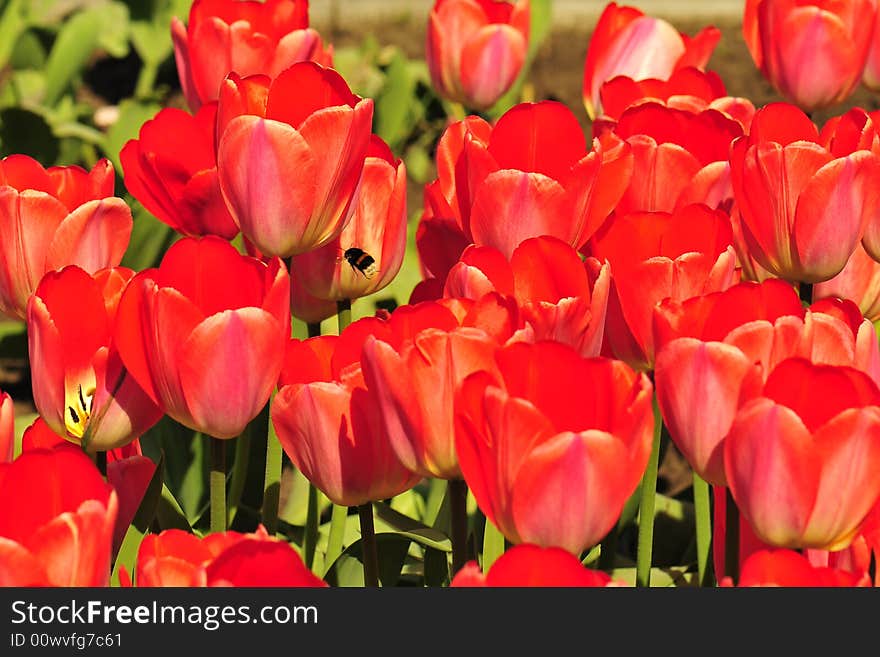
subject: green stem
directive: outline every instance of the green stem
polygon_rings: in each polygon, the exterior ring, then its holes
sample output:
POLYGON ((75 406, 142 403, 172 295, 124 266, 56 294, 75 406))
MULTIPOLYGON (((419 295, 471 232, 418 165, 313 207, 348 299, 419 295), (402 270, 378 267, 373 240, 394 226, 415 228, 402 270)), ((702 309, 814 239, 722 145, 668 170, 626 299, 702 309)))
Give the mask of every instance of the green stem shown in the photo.
POLYGON ((651 452, 645 473, 642 480, 641 496, 639 510, 637 553, 636 585, 642 587, 650 586, 656 492, 657 479, 659 466, 659 454, 663 423, 655 393, 653 402, 654 414, 654 432, 651 452))
POLYGON ((283 452, 275 431, 271 417, 268 423, 266 457, 266 465, 264 481, 264 489, 261 513, 261 521, 267 532, 272 535, 277 531, 280 499, 280 490, 283 452))
POLYGON ((373 508, 371 503, 367 503, 357 507, 359 516, 361 530, 364 579, 364 583, 366 587, 379 587, 378 566, 378 553, 374 526, 373 513, 373 508))
POLYGON ((327 549, 325 559, 325 572, 329 569, 342 553, 343 547, 345 528, 348 511, 348 507, 334 504, 332 509, 327 549))
POLYGON ((505 551, 505 538, 495 525, 486 517, 483 540, 482 567, 483 573, 487 572, 492 565, 505 551))
POLYGON ((251 439, 250 431, 246 429, 243 433, 236 438, 234 461, 231 470, 227 500, 227 516, 231 524, 235 525, 235 518, 240 505, 247 478, 251 439))
POLYGON ((318 503, 318 489, 312 484, 310 484, 308 493, 307 514, 304 543, 304 551, 305 563, 309 570, 313 568, 315 552, 317 544, 319 524, 318 503))
POLYGON ((725 511, 725 575, 730 577, 734 585, 737 585, 739 574, 739 562, 740 524, 738 506, 733 498, 729 487, 726 488, 725 511))
POLYGON ((135 95, 136 98, 144 98, 150 96, 155 86, 155 82, 159 71, 159 66, 158 62, 144 61, 136 82, 135 95))
POLYGON ((226 499, 226 446, 225 441, 211 437, 211 466, 209 483, 210 487, 210 533, 226 532, 227 528, 226 499))
POLYGON ((350 325, 352 317, 351 306, 351 299, 344 299, 337 301, 337 308, 338 330, 340 336, 346 327, 350 325))
POLYGON ((448 491, 450 498, 452 553, 452 575, 456 573, 467 563, 467 533, 468 529, 467 498, 468 490, 467 483, 462 479, 451 479, 448 483, 448 491))
POLYGON ((698 580, 700 586, 708 586, 708 566, 711 547, 712 532, 711 525, 711 509, 709 489, 708 483, 694 472, 693 477, 693 489, 696 529, 697 558, 698 570, 698 580))

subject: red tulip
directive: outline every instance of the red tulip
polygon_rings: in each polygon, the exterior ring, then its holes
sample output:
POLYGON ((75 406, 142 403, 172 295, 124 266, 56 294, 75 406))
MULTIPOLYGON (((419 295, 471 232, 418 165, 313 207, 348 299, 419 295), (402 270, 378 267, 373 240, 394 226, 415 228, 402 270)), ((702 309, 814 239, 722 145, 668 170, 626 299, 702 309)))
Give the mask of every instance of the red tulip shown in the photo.
POLYGON ((861 79, 871 43, 876 9, 876 0, 853 0, 846 2, 829 2, 825 0, 746 0, 743 21, 743 36, 756 65, 779 93, 808 113, 843 102, 850 96, 861 79))
POLYGON ((576 555, 599 542, 616 523, 624 505, 640 481, 649 456, 653 424, 651 383, 645 374, 637 374, 621 361, 581 358, 569 347, 551 341, 534 344, 514 344, 497 351, 497 373, 482 372, 466 378, 455 399, 455 442, 462 473, 482 512, 512 542, 561 547, 576 555))
POLYGON ((730 97, 719 75, 712 71, 703 71, 694 67, 686 67, 675 71, 668 80, 650 78, 639 80, 624 76, 617 76, 601 85, 600 94, 603 114, 593 122, 593 133, 597 135, 597 129, 610 129, 628 108, 650 101, 659 102, 670 108, 697 114, 707 109, 715 109, 740 123, 744 132, 748 131, 755 109, 751 101, 745 98, 730 97))
MULTIPOLYGON (((588 152, 584 135, 573 113, 561 103, 545 101, 517 105, 502 116, 492 129, 480 119, 470 119, 449 127, 437 148, 438 182, 425 190, 431 197, 428 216, 437 219, 455 219, 467 240, 481 246, 493 246, 508 258, 520 242, 531 237, 550 234, 579 249, 605 220, 620 198, 629 181, 631 162, 628 146, 617 141, 610 145, 594 139, 593 150, 588 152)), ((435 272, 431 273, 438 277, 446 272, 435 272)))
POLYGON ((119 264, 128 245, 132 224, 131 211, 122 199, 113 196, 114 175, 111 163, 105 159, 100 160, 89 173, 78 167, 51 167, 44 169, 36 160, 24 155, 12 155, 0 161, 0 254, 0 313, 16 319, 24 319, 28 299, 45 273, 74 263, 90 273, 119 264))
POLYGON ((778 547, 838 550, 848 546, 865 518, 880 496, 880 482, 874 474, 880 463, 880 388, 865 374, 850 367, 816 365, 804 359, 794 358, 782 362, 770 374, 761 396, 750 401, 739 410, 724 444, 725 472, 734 500, 761 540, 778 547))
POLYGON ((663 213, 636 213, 615 217, 597 234, 588 247, 590 254, 600 262, 610 262, 612 277, 612 293, 609 303, 606 335, 614 355, 637 368, 650 369, 654 362, 654 340, 652 332, 653 306, 667 298, 681 300, 725 289, 736 282, 731 227, 727 215, 700 204, 687 206, 673 214, 663 213))
MULTIPOLYGON (((838 569, 812 566, 807 558, 795 551, 786 549, 762 550, 751 555, 743 564, 737 586, 742 587, 844 587, 869 586, 870 584, 850 573, 838 569)), ((725 587, 734 586, 728 577, 719 584, 725 587)))
POLYGON ((591 120, 604 113, 599 94, 602 84, 618 76, 626 76, 635 80, 654 79, 666 80, 677 70, 691 66, 704 69, 722 34, 716 27, 706 27, 692 38, 680 33, 666 21, 648 16, 634 7, 620 6, 613 2, 607 5, 598 21, 591 37, 585 63, 583 86, 583 100, 591 120))
POLYGON ((124 170, 126 188, 151 213, 180 233, 190 236, 213 234, 231 240, 239 232, 221 195, 217 173, 215 139, 217 104, 213 102, 202 106, 194 117, 177 108, 166 108, 142 125, 137 139, 129 140, 120 152, 120 159, 124 170))
POLYGON ((826 281, 816 284, 813 288, 813 299, 820 300, 824 298, 833 297, 845 299, 851 299, 857 303, 862 314, 872 322, 880 321, 880 263, 869 256, 862 246, 858 246, 850 257, 847 263, 838 275, 826 281))
POLYGON ((456 574, 451 583, 450 587, 603 587, 613 585, 610 575, 604 572, 585 568, 579 559, 566 550, 555 547, 543 548, 535 545, 521 544, 510 548, 483 574, 476 561, 469 562, 456 574))
POLYGON ((875 93, 880 91, 880 27, 877 26, 880 21, 880 9, 876 14, 874 29, 873 34, 861 80, 865 87, 875 93))
POLYGON ((731 141, 742 135, 742 126, 736 121, 711 108, 697 113, 663 106, 655 102, 645 102, 625 111, 614 128, 614 134, 629 144, 633 154, 633 175, 630 183, 614 212, 618 214, 641 211, 655 211, 672 212, 688 204, 703 203, 713 208, 728 208, 733 195, 730 182, 728 159, 731 141))
POLYGON ((20 586, 101 587, 109 585, 112 536, 117 514, 117 497, 112 487, 103 480, 93 462, 79 449, 71 445, 62 445, 53 450, 38 449, 24 453, 11 463, 0 464, 0 496, 7 501, 16 501, 0 506, 0 586, 20 586))
POLYGON ((595 281, 591 282, 586 269, 576 251, 567 244, 553 237, 545 236, 525 240, 515 249, 509 261, 498 251, 490 247, 469 247, 447 276, 444 293, 446 297, 478 299, 493 291, 514 297, 524 320, 529 342, 551 339, 570 345, 584 357, 598 356, 601 350, 610 283, 609 266, 604 266, 595 281))
POLYGON ((654 309, 654 334, 657 350, 655 378, 659 406, 670 435, 684 456, 701 477, 716 485, 726 485, 723 463, 724 440, 738 411, 746 402, 759 395, 766 379, 779 362, 797 356, 826 365, 853 366, 880 380, 877 360, 880 356, 872 326, 861 318, 851 301, 836 308, 822 302, 805 312, 791 285, 774 278, 761 284, 747 282, 736 285, 725 291, 678 302, 666 300, 654 309))
POLYGON ((393 497, 415 486, 421 478, 405 468, 397 458, 383 429, 381 408, 372 391, 367 390, 358 360, 354 360, 364 337, 353 323, 341 336, 325 336, 304 341, 290 340, 279 382, 279 391, 273 400, 271 418, 282 446, 294 465, 336 505, 356 506, 393 497), (341 344, 339 357, 333 359, 336 346, 341 344))
POLYGON ((124 365, 146 392, 170 417, 191 428, 217 438, 235 438, 266 404, 279 376, 282 353, 290 335, 289 278, 283 263, 276 257, 266 264, 254 258, 240 255, 229 243, 211 236, 199 239, 182 238, 167 251, 159 267, 141 272, 131 281, 120 299, 114 338, 124 365))
MULTIPOLYGON (((486 331, 467 326, 461 326, 453 314, 438 304, 427 304, 437 316, 429 325, 422 324, 403 329, 394 329, 392 335, 384 336, 378 333, 367 337, 363 345, 361 357, 364 379, 382 415, 383 428, 397 456, 406 468, 422 476, 449 479, 461 477, 453 437, 454 422, 452 402, 457 388, 468 375, 479 370, 497 371, 493 357, 498 344, 486 331)), ((400 310, 392 313, 392 322, 400 310)))
POLYGON ((38 412, 54 432, 82 445, 89 452, 104 451, 124 445, 137 438, 161 418, 162 412, 124 367, 112 335, 119 299, 134 272, 124 268, 103 269, 91 276, 77 266, 68 266, 58 272, 49 272, 42 280, 28 303, 28 337, 34 400, 38 412))
POLYGON ((15 440, 14 431, 14 410, 12 398, 7 393, 0 391, 0 464, 13 461, 15 440))
POLYGON ((436 0, 429 16, 426 46, 426 58, 434 89, 442 96, 477 110, 483 110, 492 106, 515 82, 525 62, 530 34, 530 0, 499 1, 489 0, 436 0))
POLYGON ((402 161, 395 159, 389 148, 380 138, 374 135, 365 161, 362 179, 353 204, 354 209, 350 219, 338 237, 325 246, 291 258, 291 274, 315 297, 334 300, 355 299, 377 292, 390 284, 401 268, 407 244, 406 167, 402 161))
POLYGON ((148 535, 143 540, 138 551, 135 584, 140 587, 205 587, 217 586, 250 587, 327 587, 326 583, 308 570, 297 552, 287 543, 269 536, 261 525, 256 532, 247 534, 231 531, 210 534, 201 539, 191 534, 174 529, 148 535))
POLYGON ((783 103, 773 103, 756 112, 750 136, 737 139, 732 146, 730 161, 735 199, 740 212, 743 234, 750 253, 760 265, 773 274, 787 280, 814 283, 830 279, 841 271, 858 243, 867 224, 877 214, 880 203, 880 158, 870 151, 834 152, 820 145, 816 127, 799 109, 783 103))
POLYGON ((234 72, 241 76, 263 74, 274 78, 294 63, 311 60, 326 66, 332 65, 333 46, 325 48, 319 34, 308 26, 308 0, 267 0, 261 3, 250 0, 195 0, 191 6, 186 27, 177 17, 172 18, 171 30, 177 69, 184 94, 191 109, 196 112, 203 104, 217 100, 221 83, 228 73, 234 72))
POLYGON ((246 238, 266 255, 287 257, 307 252, 327 244, 340 234, 349 219, 350 207, 361 177, 370 141, 373 101, 354 96, 339 73, 310 62, 292 65, 273 81, 264 76, 245 78, 232 74, 224 82, 220 97, 218 113, 218 170, 221 189, 233 218, 246 238))
POLYGON ((291 300, 291 315, 307 323, 318 324, 338 313, 337 301, 317 298, 309 293, 295 276, 290 282, 291 300))

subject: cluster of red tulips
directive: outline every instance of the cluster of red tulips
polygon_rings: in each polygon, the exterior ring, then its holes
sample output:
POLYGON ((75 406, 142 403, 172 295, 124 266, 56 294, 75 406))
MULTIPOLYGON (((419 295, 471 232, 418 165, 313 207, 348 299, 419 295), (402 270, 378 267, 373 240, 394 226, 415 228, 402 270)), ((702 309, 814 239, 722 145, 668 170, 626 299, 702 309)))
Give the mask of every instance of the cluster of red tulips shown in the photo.
MULTIPOLYGON (((630 500, 639 503, 636 585, 650 585, 659 452, 666 435, 692 468, 698 585, 871 586, 880 549, 880 351, 873 321, 880 319, 880 117, 857 107, 817 127, 809 113, 844 102, 859 83, 880 89, 880 12, 875 1, 746 0, 742 30, 756 64, 785 100, 760 107, 728 95, 718 74, 706 69, 721 32, 710 26, 692 38, 634 8, 609 3, 595 27, 585 62, 583 99, 593 127, 590 142, 572 109, 555 100, 517 104, 493 122, 485 114, 524 72, 530 40, 530 0, 436 0, 427 28, 427 63, 436 94, 472 113, 449 123, 436 148, 436 180, 428 184, 415 238, 423 277, 406 304, 350 323, 351 302, 387 287, 401 269, 407 244, 406 166, 373 131, 373 100, 356 96, 333 66, 333 50, 310 25, 304 0, 195 0, 187 20, 171 24, 179 80, 189 109, 163 108, 120 153, 125 187, 144 207, 180 234, 156 268, 138 272, 119 266, 134 226, 130 209, 114 192, 113 165, 45 168, 23 153, 0 161, 0 313, 26 321, 36 422, 16 442, 9 395, 0 395, 0 497, 16 503, 0 505, 0 585, 104 586, 156 469, 138 440, 164 416, 210 437, 216 455, 269 405, 277 442, 292 463, 333 505, 325 565, 341 552, 340 524, 352 506, 359 510, 365 585, 378 585, 372 506, 428 481, 446 481, 451 515, 451 586, 625 586, 587 555, 600 548, 606 566, 619 518, 630 500), (292 315, 314 327, 338 313, 339 334, 291 339, 292 315), (484 548, 474 552, 467 516, 485 517, 484 548)), ((260 525, 251 533, 227 531, 223 458, 211 471, 210 532, 147 531, 121 584, 140 586, 325 586, 324 572, 313 568, 314 546, 295 544, 260 525)))

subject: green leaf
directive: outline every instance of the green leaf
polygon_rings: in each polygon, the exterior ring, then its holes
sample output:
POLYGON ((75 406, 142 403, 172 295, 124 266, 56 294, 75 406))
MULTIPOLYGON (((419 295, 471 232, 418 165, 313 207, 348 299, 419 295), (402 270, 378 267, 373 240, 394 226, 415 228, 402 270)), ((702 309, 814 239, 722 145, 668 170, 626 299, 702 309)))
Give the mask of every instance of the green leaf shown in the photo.
POLYGON ((133 219, 133 227, 130 241, 122 260, 122 265, 137 271, 141 271, 158 265, 164 253, 177 236, 171 227, 160 221, 144 209, 142 205, 126 195, 126 200, 132 209, 133 219))
MULTIPOLYGON (((668 568, 651 568, 651 578, 650 576, 651 587, 686 587, 697 586, 697 573, 687 571, 686 567, 672 567, 668 568)), ((628 567, 613 569, 610 574, 613 580, 624 583, 629 586, 635 586, 636 576, 636 568, 628 567)))
POLYGON ((377 522, 377 529, 382 524, 399 534, 423 546, 444 552, 452 552, 451 539, 441 531, 427 526, 410 517, 399 513, 383 502, 378 502, 374 504, 377 522))
POLYGON ((161 496, 157 504, 155 518, 160 531, 168 529, 178 529, 192 533, 192 528, 181 506, 168 487, 163 482, 161 496))
POLYGON ((386 80, 384 87, 375 102, 376 128, 377 134, 388 143, 392 150, 396 150, 401 142, 407 137, 413 124, 412 117, 412 109, 416 102, 415 96, 416 80, 411 74, 407 58, 403 53, 395 49, 392 59, 385 72, 386 80))
POLYGON ((98 11, 86 11, 76 14, 63 24, 53 45, 46 64, 46 88, 44 103, 49 106, 54 105, 60 97, 73 83, 98 45, 103 25, 102 17, 98 11))
POLYGON ((145 492, 140 505, 131 524, 128 528, 122 543, 116 556, 111 576, 111 586, 119 586, 119 570, 123 565, 131 576, 133 576, 139 547, 155 518, 163 490, 164 466, 164 455, 156 465, 154 473, 145 492))
POLYGON ((34 30, 25 30, 20 35, 15 43, 9 62, 12 69, 22 69, 41 70, 45 65, 48 54, 46 48, 34 30))
POLYGON ((26 5, 25 0, 7 0, 3 5, 0 14, 0 68, 4 68, 12 55, 20 34, 26 29, 27 25, 24 9, 26 5))
MULTIPOLYGON (((410 540, 398 534, 392 533, 379 533, 375 535, 377 546, 380 584, 384 587, 392 587, 397 584, 410 547, 410 540)), ((363 569, 362 540, 358 539, 346 548, 340 556, 331 566, 323 577, 331 586, 344 587, 364 587, 363 569)))
POLYGON ((437 587, 448 586, 450 579, 449 575, 451 562, 448 553, 430 548, 425 548, 424 555, 424 580, 425 586, 432 587, 437 587))
POLYGON ((130 51, 129 42, 130 29, 129 20, 129 11, 127 6, 120 2, 111 2, 104 6, 94 9, 101 19, 101 28, 98 38, 98 46, 105 51, 109 56, 119 59, 126 57, 130 51))

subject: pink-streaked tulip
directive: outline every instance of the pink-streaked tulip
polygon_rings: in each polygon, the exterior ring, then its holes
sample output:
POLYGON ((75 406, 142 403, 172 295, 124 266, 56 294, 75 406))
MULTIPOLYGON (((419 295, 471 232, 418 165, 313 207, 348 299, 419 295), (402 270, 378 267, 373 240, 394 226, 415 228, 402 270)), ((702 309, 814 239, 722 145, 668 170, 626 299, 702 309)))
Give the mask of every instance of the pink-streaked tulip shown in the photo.
POLYGON ((549 341, 533 344, 514 344, 497 351, 497 374, 482 372, 466 378, 455 399, 455 443, 463 476, 485 516, 513 543, 532 543, 543 547, 558 546, 578 556, 583 550, 599 542, 616 523, 624 505, 640 481, 649 456, 653 425, 651 380, 621 362, 603 358, 583 359, 568 346, 549 341))
POLYGON ((429 16, 426 44, 426 58, 434 89, 442 96, 476 110, 483 110, 492 106, 515 82, 525 62, 530 34, 530 0, 503 1, 489 0, 436 0, 429 16))
POLYGON ((361 362, 364 378, 382 415, 383 428, 397 456, 406 468, 424 477, 451 479, 461 477, 454 441, 453 401, 456 390, 468 375, 479 370, 498 371, 493 357, 499 343, 485 331, 468 326, 460 326, 452 313, 446 310, 453 325, 422 328, 416 332, 410 330, 404 339, 374 335, 367 337, 362 347, 361 362))
POLYGON ((880 92, 880 25, 880 7, 878 7, 875 20, 874 31, 862 75, 861 81, 866 88, 875 93, 880 92))
POLYGON ((190 9, 187 26, 177 17, 172 18, 171 33, 174 46, 176 66, 183 91, 191 110, 195 112, 204 104, 216 100, 224 78, 231 72, 244 76, 262 74, 274 78, 291 65, 303 61, 314 61, 322 65, 332 66, 333 46, 325 47, 319 34, 309 26, 308 0, 268 0, 261 2, 250 0, 195 0, 190 9))
POLYGON ((772 274, 793 282, 817 283, 831 278, 840 272, 855 249, 867 225, 880 212, 880 157, 871 151, 862 149, 847 152, 833 151, 821 145, 816 125, 795 106, 784 103, 773 103, 758 110, 753 120, 751 133, 734 141, 730 156, 731 175, 736 203, 740 213, 743 236, 750 254, 764 268, 772 274))
POLYGON ((743 21, 743 36, 756 65, 780 94, 806 112, 822 109, 842 102, 850 96, 861 80, 871 43, 877 6, 876 0, 849 0, 845 2, 824 0, 746 0, 743 21))
POLYGON ((614 127, 614 134, 629 145, 633 154, 633 173, 631 181, 615 210, 616 214, 644 211, 673 212, 677 209, 693 203, 702 203, 712 208, 728 208, 733 197, 728 160, 731 142, 743 134, 742 125, 713 108, 698 112, 671 108, 652 101, 626 109, 614 127))
POLYGON ((701 204, 686 206, 672 214, 661 212, 631 214, 613 217, 591 242, 587 249, 596 261, 611 263, 612 291, 609 302, 606 336, 613 354, 638 369, 651 369, 655 355, 652 320, 654 306, 667 298, 681 300, 726 289, 736 282, 735 259, 729 217, 724 213, 701 204))
POLYGON ((126 188, 148 211, 180 233, 189 236, 217 235, 226 239, 234 238, 238 230, 221 195, 217 173, 215 135, 217 104, 213 102, 201 107, 195 117, 177 108, 166 108, 142 125, 137 139, 129 140, 120 152, 120 159, 124 171, 126 188))
POLYGON ((161 418, 162 412, 126 369, 121 360, 112 335, 119 301, 124 289, 134 275, 133 271, 120 267, 100 270, 91 276, 77 266, 69 266, 59 271, 46 273, 29 302, 27 316, 33 394, 36 408, 51 429, 92 453, 117 448, 137 438, 161 418))
POLYGON ((305 341, 293 340, 289 343, 279 381, 279 390, 272 403, 271 418, 284 451, 299 470, 336 505, 357 506, 393 497, 415 486, 422 478, 400 464, 384 431, 380 406, 373 393, 366 388, 359 362, 357 345, 366 337, 351 324, 340 336, 322 336, 305 341), (334 358, 337 345, 341 345, 338 357, 334 358))
POLYGON ((407 237, 406 168, 403 162, 395 158, 386 144, 374 135, 365 161, 362 179, 353 203, 353 211, 350 219, 338 237, 323 247, 291 258, 291 276, 316 298, 334 300, 355 299, 377 292, 390 284, 401 268, 405 254, 407 237))
POLYGON ((43 168, 37 161, 25 155, 11 155, 0 161, 0 257, 0 313, 15 319, 24 319, 28 300, 45 273, 72 264, 78 265, 90 273, 119 264, 128 245, 133 223, 130 209, 121 198, 114 197, 114 170, 108 159, 102 159, 88 172, 77 166, 43 168))
POLYGON ((469 562, 456 573, 450 585, 452 587, 597 587, 614 586, 610 575, 604 572, 585 568, 578 558, 562 548, 554 547, 544 548, 529 544, 514 545, 497 559, 484 575, 476 561, 469 562))
POLYGON ((4 392, 0 391, 0 463, 5 463, 13 461, 15 440, 14 431, 14 408, 13 401, 9 394, 4 392))
POLYGON ((283 351, 290 335, 290 300, 289 277, 282 261, 275 257, 267 264, 249 256, 240 255, 229 243, 212 236, 201 238, 182 238, 165 253, 159 267, 138 273, 126 288, 119 303, 114 338, 125 368, 166 414, 186 426, 220 439, 237 436, 266 404, 279 376, 283 351))
MULTIPOLYGON (((870 581, 839 569, 812 565, 806 557, 796 551, 787 549, 763 550, 754 553, 743 563, 737 587, 845 587, 870 586, 870 581)), ((724 577, 719 586, 728 587, 734 586, 730 578, 724 577)))
POLYGON ((530 335, 529 341, 554 340, 570 345, 584 357, 598 356, 601 350, 611 277, 609 267, 604 265, 595 281, 590 281, 586 268, 575 250, 565 242, 549 236, 526 239, 515 249, 509 261, 498 251, 490 247, 469 247, 447 276, 444 292, 445 297, 478 299, 491 292, 514 297, 530 335))
POLYGON ((173 529, 146 536, 139 547, 134 585, 141 587, 327 587, 326 583, 310 572, 295 549, 285 542, 269 536, 262 524, 255 532, 246 534, 233 531, 210 534, 202 538, 180 530, 173 529))
MULTIPOLYGON (((554 101, 518 104, 502 116, 492 128, 482 119, 472 117, 448 127, 437 149, 438 181, 426 188, 426 219, 455 220, 468 243, 497 248, 508 258, 520 242, 531 237, 550 234, 579 249, 605 221, 629 183, 632 162, 629 146, 618 139, 611 141, 593 140, 593 149, 588 152, 586 139, 574 114, 562 104, 554 101)), ((452 257, 421 258, 455 263, 459 254, 452 257)), ((447 272, 431 268, 433 275, 443 277, 447 272)))
POLYGON ((613 129, 603 127, 617 121, 628 108, 648 101, 659 102, 670 108, 687 111, 696 114, 708 109, 715 109, 740 123, 745 133, 748 129, 756 109, 748 98, 730 97, 719 75, 713 71, 703 71, 693 66, 676 70, 668 80, 652 79, 637 80, 624 76, 618 76, 604 83, 600 89, 603 114, 593 122, 593 135, 597 134, 597 129, 613 129))
POLYGON ((726 485, 723 463, 724 440, 739 409, 747 402, 759 395, 767 377, 781 361, 796 356, 827 365, 857 367, 876 380, 880 380, 878 361, 880 357, 871 324, 862 318, 852 302, 818 302, 809 311, 803 308, 792 286, 776 278, 761 283, 743 282, 724 291, 679 302, 667 299, 654 309, 653 330, 657 352, 655 380, 659 406, 670 435, 684 456, 700 476, 715 485, 726 485))
POLYGON ((816 284, 813 288, 813 299, 818 301, 824 298, 833 297, 844 299, 850 299, 857 303, 862 314, 872 322, 880 321, 880 263, 869 256, 862 246, 857 246, 846 265, 840 273, 827 281, 816 284))
POLYGON ((613 2, 606 6, 591 36, 585 63, 583 85, 583 100, 590 118, 595 118, 603 112, 600 96, 600 89, 604 83, 618 76, 626 76, 635 80, 652 79, 668 80, 675 71, 687 67, 705 68, 721 36, 720 30, 714 27, 706 27, 692 38, 680 33, 667 21, 647 16, 635 7, 620 6, 613 2))
POLYGON ((81 450, 68 443, 53 449, 37 449, 24 453, 11 463, 0 464, 0 494, 3 499, 17 502, 0 506, 0 586, 109 587, 112 541, 118 503, 114 488, 104 481, 91 459, 81 450))
POLYGON ((349 219, 354 196, 361 179, 370 141, 373 101, 355 96, 337 71, 309 62, 295 64, 272 81, 266 76, 241 77, 231 73, 223 83, 218 110, 218 170, 221 190, 234 220, 246 238, 265 255, 287 257, 304 253, 328 244, 341 233, 349 219))
POLYGON ((724 462, 727 481, 738 507, 763 542, 779 547, 839 550, 848 546, 880 496, 880 480, 874 475, 880 464, 880 388, 865 374, 851 367, 816 365, 800 357, 781 362, 769 376, 761 395, 740 407, 724 445, 724 462))

